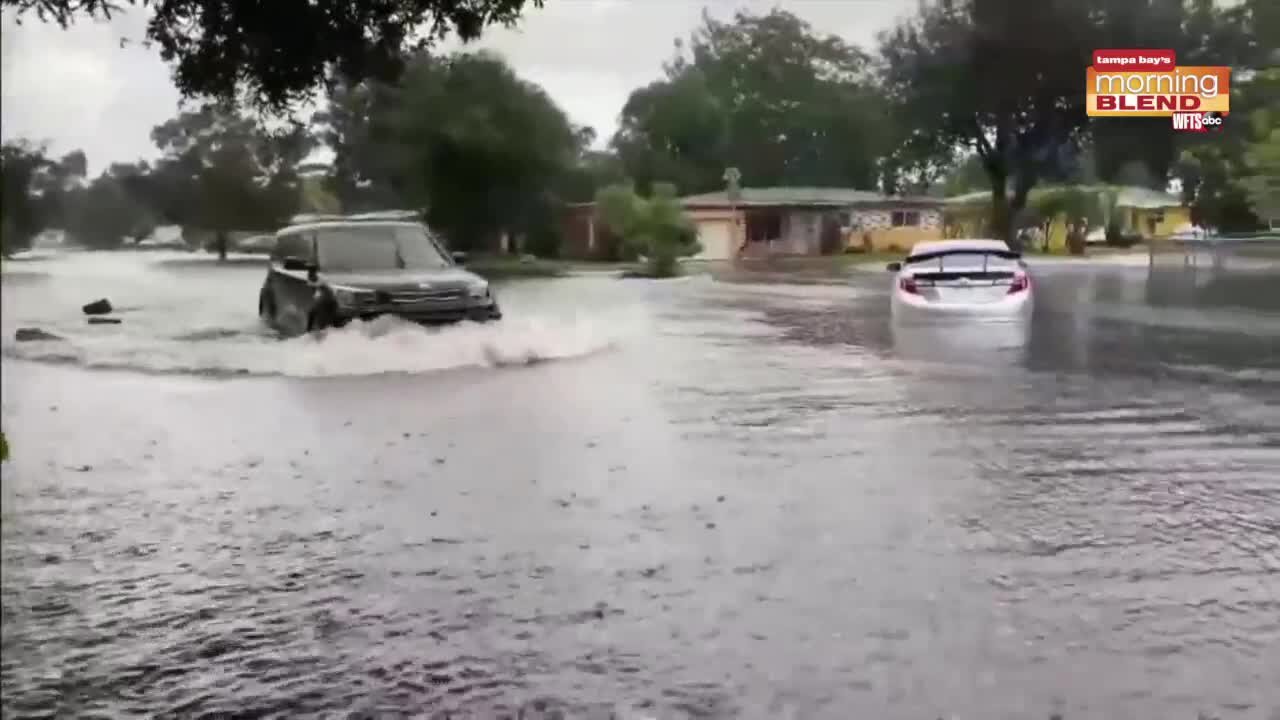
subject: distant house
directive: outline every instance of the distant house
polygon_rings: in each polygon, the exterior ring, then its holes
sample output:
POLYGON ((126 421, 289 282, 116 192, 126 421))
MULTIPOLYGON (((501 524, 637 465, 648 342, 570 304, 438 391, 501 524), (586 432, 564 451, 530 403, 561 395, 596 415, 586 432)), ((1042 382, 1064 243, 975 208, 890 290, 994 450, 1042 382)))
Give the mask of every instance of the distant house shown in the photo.
POLYGON ((620 239, 613 234, 598 215, 594 201, 569 204, 561 217, 562 255, 568 258, 598 260, 617 260, 618 256, 620 239))
MULTIPOLYGON (((1190 209, 1175 195, 1142 187, 1130 186, 1081 185, 1077 186, 1051 186, 1033 189, 1028 198, 1028 208, 1034 209, 1049 195, 1071 189, 1097 194, 1100 202, 1105 193, 1115 192, 1116 223, 1123 234, 1140 237, 1145 240, 1167 238, 1191 226, 1190 209)), ((946 199, 946 234, 951 237, 976 237, 989 235, 990 191, 980 191, 946 199)), ((1049 225, 1044 247, 1050 251, 1066 250, 1067 223, 1064 218, 1057 216, 1053 218, 1040 218, 1049 225)))
MULTIPOLYGON (((918 241, 942 237, 942 201, 936 198, 887 196, 877 193, 843 188, 769 187, 741 189, 740 196, 732 203, 724 191, 682 197, 680 202, 695 225, 702 250, 697 260, 727 260, 756 257, 833 254, 851 249, 906 251, 918 241)), ((571 257, 599 257, 617 242, 599 220, 593 202, 568 206, 564 220, 565 254, 571 257)))
POLYGON ((684 197, 682 203, 697 226, 705 260, 786 255, 814 255, 840 253, 849 249, 906 251, 918 241, 941 238, 941 200, 936 198, 888 196, 879 193, 843 188, 792 187, 742 188, 739 197, 732 204, 724 191, 684 197))

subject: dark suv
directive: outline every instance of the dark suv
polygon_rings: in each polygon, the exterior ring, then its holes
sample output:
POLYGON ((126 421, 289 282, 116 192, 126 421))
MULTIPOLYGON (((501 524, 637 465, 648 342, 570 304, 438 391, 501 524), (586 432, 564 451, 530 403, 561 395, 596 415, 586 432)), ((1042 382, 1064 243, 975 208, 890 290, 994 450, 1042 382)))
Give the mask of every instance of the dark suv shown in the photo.
POLYGON ((268 325, 288 335, 341 326, 356 318, 369 319, 386 313, 424 324, 444 324, 467 320, 483 322, 502 318, 500 307, 486 280, 460 267, 465 258, 461 252, 451 255, 423 224, 407 220, 366 220, 339 218, 288 226, 277 233, 266 278, 260 293, 259 315, 268 325))

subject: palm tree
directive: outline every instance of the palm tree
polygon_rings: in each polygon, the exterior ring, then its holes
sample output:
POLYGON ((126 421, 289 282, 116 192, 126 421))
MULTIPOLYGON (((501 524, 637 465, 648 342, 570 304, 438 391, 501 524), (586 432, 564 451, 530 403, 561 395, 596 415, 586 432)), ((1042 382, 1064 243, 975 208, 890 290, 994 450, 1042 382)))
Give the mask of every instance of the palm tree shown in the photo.
POLYGON ((676 194, 675 186, 668 183, 656 183, 649 198, 638 196, 631 184, 614 185, 599 190, 596 202, 605 224, 634 252, 645 256, 648 266, 648 274, 652 277, 670 277, 678 274, 677 259, 700 252, 695 226, 685 214, 676 194))

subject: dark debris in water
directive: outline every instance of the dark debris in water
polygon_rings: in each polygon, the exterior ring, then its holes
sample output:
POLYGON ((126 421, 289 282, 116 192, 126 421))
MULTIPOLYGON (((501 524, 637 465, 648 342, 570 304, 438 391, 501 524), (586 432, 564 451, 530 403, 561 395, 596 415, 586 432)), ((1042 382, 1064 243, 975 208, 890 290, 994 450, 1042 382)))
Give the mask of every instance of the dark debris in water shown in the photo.
POLYGON ((15 333, 15 341, 20 342, 49 341, 59 341, 65 339, 60 336, 38 328, 25 328, 18 328, 15 333))

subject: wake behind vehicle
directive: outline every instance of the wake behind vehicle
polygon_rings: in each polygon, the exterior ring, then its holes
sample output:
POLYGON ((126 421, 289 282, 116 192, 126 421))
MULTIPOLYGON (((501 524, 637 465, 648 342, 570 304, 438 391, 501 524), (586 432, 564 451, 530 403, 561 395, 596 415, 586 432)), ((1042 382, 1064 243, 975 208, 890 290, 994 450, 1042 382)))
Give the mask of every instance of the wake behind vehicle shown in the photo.
POLYGON ((270 326, 287 335, 347 325, 352 319, 371 319, 385 314, 424 324, 449 324, 465 320, 484 322, 502 318, 500 307, 486 280, 460 267, 466 257, 461 253, 450 254, 427 227, 405 215, 374 215, 307 218, 278 231, 259 299, 259 316, 270 326))
POLYGON ((890 304, 894 320, 919 321, 953 318, 1016 320, 1028 317, 1032 308, 1032 291, 1030 277, 1020 255, 1010 249, 1006 243, 996 240, 958 239, 917 243, 904 261, 889 263, 888 269, 897 274, 890 304))

